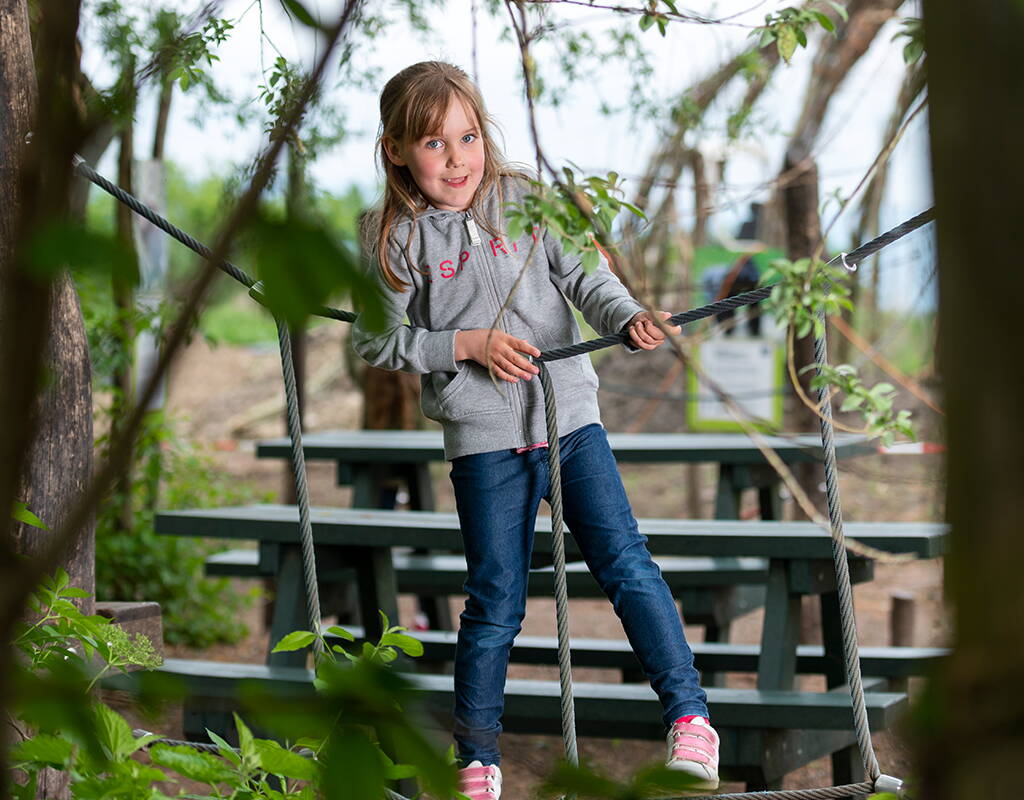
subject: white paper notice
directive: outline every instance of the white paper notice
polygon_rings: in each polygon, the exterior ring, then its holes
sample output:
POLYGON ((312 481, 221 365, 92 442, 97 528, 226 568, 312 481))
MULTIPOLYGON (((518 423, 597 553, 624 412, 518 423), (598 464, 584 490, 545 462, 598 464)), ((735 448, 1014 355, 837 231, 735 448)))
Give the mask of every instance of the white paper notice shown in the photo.
MULTIPOLYGON (((781 378, 775 343, 761 338, 736 338, 730 337, 706 341, 700 345, 698 357, 703 370, 716 385, 729 394, 751 417, 778 421, 778 392, 781 386, 781 378)), ((695 417, 697 422, 734 422, 733 417, 707 386, 698 382, 698 398, 695 417)))

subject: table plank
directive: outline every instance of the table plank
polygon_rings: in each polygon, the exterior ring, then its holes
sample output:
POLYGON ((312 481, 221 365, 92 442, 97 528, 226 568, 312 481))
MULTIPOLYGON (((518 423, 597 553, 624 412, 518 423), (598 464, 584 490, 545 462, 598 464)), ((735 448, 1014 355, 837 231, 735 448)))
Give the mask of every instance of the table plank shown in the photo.
MULTIPOLYGON (((712 462, 746 465, 758 465, 768 463, 749 437, 743 434, 701 433, 661 434, 636 433, 608 433, 608 439, 617 461, 638 463, 675 462, 687 463, 712 462)), ((307 459, 327 459, 351 463, 417 463, 444 460, 441 431, 357 430, 303 433, 303 448, 307 459)), ((765 437, 765 442, 776 451, 786 463, 822 461, 820 437, 814 434, 793 435, 765 437)), ((875 453, 875 448, 866 437, 853 434, 837 434, 835 438, 838 458, 875 453)), ((291 444, 288 438, 263 439, 257 443, 256 454, 258 458, 291 458, 291 444)))
MULTIPOLYGON (((658 519, 639 519, 639 530, 648 537, 648 547, 654 555, 753 556, 792 559, 831 559, 831 536, 810 522, 658 519)), ((330 545, 427 547, 431 549, 461 551, 462 542, 456 513, 333 508, 319 507, 310 510, 316 543, 330 545)), ((288 542, 298 541, 298 509, 294 506, 259 504, 239 507, 160 512, 154 521, 157 534, 288 542)), ((885 551, 912 553, 922 558, 935 558, 945 553, 949 527, 941 523, 913 522, 846 522, 845 535, 885 551)), ((534 551, 551 553, 550 517, 538 517, 534 551)), ((580 554, 571 536, 566 539, 567 552, 574 557, 580 554)))

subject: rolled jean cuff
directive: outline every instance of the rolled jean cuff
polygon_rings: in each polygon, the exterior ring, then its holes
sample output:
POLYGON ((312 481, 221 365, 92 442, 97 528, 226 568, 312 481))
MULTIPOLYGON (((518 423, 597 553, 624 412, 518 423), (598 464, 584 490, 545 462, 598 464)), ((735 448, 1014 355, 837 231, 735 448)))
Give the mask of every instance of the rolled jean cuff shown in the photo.
POLYGON ((475 760, 479 760, 483 766, 500 765, 500 753, 498 745, 498 741, 501 731, 501 726, 486 730, 470 728, 456 720, 454 726, 454 737, 456 744, 456 755, 460 768, 475 760))

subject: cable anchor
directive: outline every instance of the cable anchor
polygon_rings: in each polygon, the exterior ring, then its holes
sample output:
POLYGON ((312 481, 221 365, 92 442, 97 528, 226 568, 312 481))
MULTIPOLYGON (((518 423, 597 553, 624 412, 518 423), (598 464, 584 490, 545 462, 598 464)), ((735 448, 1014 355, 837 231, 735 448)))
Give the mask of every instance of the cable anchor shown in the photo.
POLYGON ((901 800, 906 797, 903 786, 903 780, 884 774, 880 774, 874 783, 874 791, 879 793, 884 792, 888 792, 893 794, 901 800))

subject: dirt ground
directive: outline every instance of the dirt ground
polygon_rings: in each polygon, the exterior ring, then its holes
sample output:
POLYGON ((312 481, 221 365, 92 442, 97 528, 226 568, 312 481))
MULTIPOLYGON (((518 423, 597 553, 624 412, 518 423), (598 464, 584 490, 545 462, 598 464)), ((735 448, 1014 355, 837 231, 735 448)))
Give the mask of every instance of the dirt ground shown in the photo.
MULTIPOLYGON (((262 437, 285 435, 277 401, 284 399, 276 348, 211 347, 197 339, 180 361, 171 381, 170 409, 183 421, 182 433, 206 443, 225 471, 261 489, 279 492, 285 479, 282 463, 255 459, 253 442, 262 437)), ((942 518, 941 456, 878 456, 842 462, 841 493, 846 520, 938 520, 942 518)), ((915 600, 913 646, 945 645, 949 631, 942 603, 942 564, 934 561, 898 565, 878 564, 875 581, 855 588, 855 602, 860 641, 862 645, 889 645, 889 616, 893 596, 910 596, 915 600)), ((632 386, 678 394, 684 390, 681 378, 661 387, 650 375, 665 376, 672 356, 660 352, 635 357, 612 351, 597 364, 603 382, 617 391, 601 390, 602 413, 608 430, 624 430, 639 420, 644 431, 675 431, 683 428, 683 409, 678 402, 651 403, 649 399, 633 396, 632 386)), ((308 381, 314 386, 307 399, 306 422, 308 430, 360 427, 361 400, 345 365, 341 326, 315 328, 309 339, 308 381)), ((697 469, 699 507, 691 509, 687 500, 688 468, 681 465, 657 466, 623 465, 623 477, 638 517, 708 517, 712 513, 715 467, 703 465, 697 469)), ((530 798, 540 779, 562 753, 560 737, 505 735, 502 742, 505 798, 530 798)), ((624 777, 643 764, 663 758, 663 747, 656 742, 610 739, 582 739, 580 755, 613 776, 624 777)), ((198 652, 171 647, 167 655, 231 661, 261 661, 268 637, 261 623, 262 608, 255 607, 247 617, 251 633, 241 644, 198 652)), ((571 629, 574 636, 625 637, 608 602, 575 600, 571 602, 571 629)), ((315 461, 308 466, 313 503, 323 505, 348 505, 349 489, 336 486, 333 465, 315 461)), ((904 777, 911 771, 908 752, 897 733, 887 732, 874 736, 882 771, 904 777)), ((524 633, 554 636, 554 601, 533 597, 529 603, 524 633)), ((830 785, 830 768, 825 758, 789 775, 786 789, 830 785)), ((738 642, 759 642, 762 612, 753 612, 734 624, 732 639, 738 642)), ((434 479, 440 510, 452 510, 453 503, 444 465, 437 464, 434 479)), ((557 668, 512 665, 509 677, 557 679, 557 668)), ((617 682, 620 676, 610 670, 576 669, 575 680, 617 682)), ((415 625, 412 598, 401 598, 401 625, 415 625)), ((935 420, 918 411, 925 438, 934 439, 935 420)), ((727 686, 750 686, 751 675, 727 675, 727 686)), ((686 626, 687 637, 699 642, 702 629, 686 626)), ((741 790, 739 784, 724 784, 724 790, 741 790)), ((461 606, 452 600, 455 619, 461 606)), ((753 513, 753 497, 745 499, 753 513)), ((818 679, 806 678, 809 687, 818 679)))

